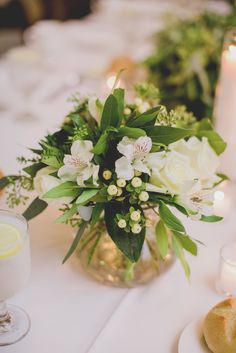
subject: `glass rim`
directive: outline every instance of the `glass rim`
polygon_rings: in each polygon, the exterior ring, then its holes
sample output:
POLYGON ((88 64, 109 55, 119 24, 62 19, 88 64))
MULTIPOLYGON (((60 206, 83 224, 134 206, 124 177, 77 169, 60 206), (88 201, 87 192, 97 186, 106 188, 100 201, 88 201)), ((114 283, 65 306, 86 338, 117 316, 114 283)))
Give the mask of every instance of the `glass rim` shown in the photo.
POLYGON ((26 234, 24 236, 25 238, 28 233, 29 229, 29 227, 28 222, 24 216, 14 211, 3 209, 0 208, 0 217, 2 213, 4 215, 8 216, 7 215, 13 218, 17 218, 19 220, 24 224, 25 228, 25 230, 24 228, 26 234))
POLYGON ((235 264, 231 262, 231 260, 225 258, 223 254, 224 249, 230 246, 235 245, 236 247, 236 241, 233 242, 224 244, 220 249, 220 256, 221 260, 222 260, 227 264, 231 266, 236 268, 236 261, 235 259, 235 264))

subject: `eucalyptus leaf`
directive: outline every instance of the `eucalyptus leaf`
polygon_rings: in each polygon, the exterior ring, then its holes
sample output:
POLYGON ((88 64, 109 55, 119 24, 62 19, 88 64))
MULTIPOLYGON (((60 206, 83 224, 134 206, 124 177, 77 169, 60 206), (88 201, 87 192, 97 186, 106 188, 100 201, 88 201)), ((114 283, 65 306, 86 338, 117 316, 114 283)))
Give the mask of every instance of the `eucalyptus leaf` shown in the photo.
POLYGON ((185 233, 185 229, 182 223, 170 210, 165 204, 164 202, 160 201, 159 212, 160 217, 163 221, 166 226, 171 230, 176 231, 181 233, 185 233))
POLYGON ((71 246, 68 251, 62 263, 64 264, 66 262, 76 249, 83 234, 87 226, 87 222, 83 222, 80 226, 73 241, 71 246))
POLYGON ((46 202, 38 198, 36 198, 28 207, 24 212, 22 215, 26 218, 27 222, 28 221, 32 219, 44 211, 48 205, 46 202))
POLYGON ((143 127, 143 130, 145 130, 147 134, 154 142, 158 142, 163 144, 168 145, 181 139, 185 138, 194 134, 194 130, 188 129, 177 128, 168 126, 146 126, 148 127, 143 127))
POLYGON ((75 198, 80 192, 80 190, 76 182, 67 181, 51 189, 43 195, 43 198, 46 199, 53 199, 63 197, 71 197, 75 198))
POLYGON ((157 244, 160 254, 163 259, 165 258, 168 252, 168 235, 163 221, 161 220, 157 223, 155 231, 156 233, 156 238, 157 244))

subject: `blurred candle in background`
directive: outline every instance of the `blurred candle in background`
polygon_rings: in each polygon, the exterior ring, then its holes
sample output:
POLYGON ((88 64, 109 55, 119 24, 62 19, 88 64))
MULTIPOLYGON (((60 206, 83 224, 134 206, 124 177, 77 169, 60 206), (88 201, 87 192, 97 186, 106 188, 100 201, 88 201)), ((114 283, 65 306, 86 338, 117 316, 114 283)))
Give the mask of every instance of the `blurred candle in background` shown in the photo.
POLYGON ((221 170, 230 177, 231 181, 236 181, 236 28, 235 28, 228 31, 226 35, 225 40, 221 61, 221 70, 218 88, 217 89, 215 109, 215 125, 216 129, 223 137, 227 143, 227 148, 222 157, 222 161, 221 170))

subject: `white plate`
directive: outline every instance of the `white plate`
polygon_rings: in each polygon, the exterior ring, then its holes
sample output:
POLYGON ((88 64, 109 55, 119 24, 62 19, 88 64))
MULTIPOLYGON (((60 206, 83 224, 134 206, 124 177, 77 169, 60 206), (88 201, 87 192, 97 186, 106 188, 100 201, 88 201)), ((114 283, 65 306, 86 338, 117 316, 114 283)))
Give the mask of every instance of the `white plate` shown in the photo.
POLYGON ((186 326, 181 335, 179 340, 178 349, 178 353, 211 353, 211 352, 206 345, 205 341, 204 341, 202 329, 203 318, 198 318, 200 319, 191 322, 186 326))

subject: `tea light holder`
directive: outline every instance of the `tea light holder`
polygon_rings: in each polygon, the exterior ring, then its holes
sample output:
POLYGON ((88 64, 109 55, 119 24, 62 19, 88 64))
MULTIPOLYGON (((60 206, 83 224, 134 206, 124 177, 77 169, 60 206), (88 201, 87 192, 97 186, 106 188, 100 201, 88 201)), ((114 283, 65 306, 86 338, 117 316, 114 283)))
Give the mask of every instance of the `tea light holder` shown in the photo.
POLYGON ((220 261, 218 278, 217 283, 217 289, 220 293, 225 295, 228 296, 235 296, 236 294, 236 243, 225 244, 221 249, 220 254, 220 261))

